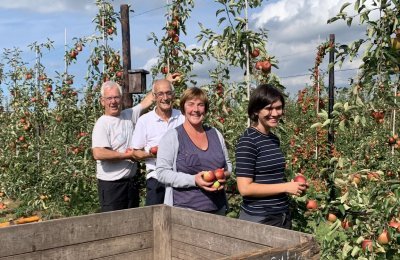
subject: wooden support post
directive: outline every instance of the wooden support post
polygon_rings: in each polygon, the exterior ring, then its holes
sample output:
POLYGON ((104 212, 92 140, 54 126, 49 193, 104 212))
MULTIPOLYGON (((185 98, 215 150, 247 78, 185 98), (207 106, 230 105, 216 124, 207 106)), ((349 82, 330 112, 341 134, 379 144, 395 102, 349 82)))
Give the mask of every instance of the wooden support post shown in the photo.
POLYGON ((129 92, 129 76, 128 72, 131 68, 131 64, 130 41, 130 37, 129 14, 129 7, 127 4, 123 4, 120 6, 121 20, 121 24, 122 46, 123 72, 123 108, 127 108, 132 107, 133 103, 133 99, 131 94, 129 92))
POLYGON ((153 260, 166 260, 171 259, 172 255, 171 227, 171 208, 164 205, 157 205, 153 207, 153 237, 154 241, 153 248, 153 260))

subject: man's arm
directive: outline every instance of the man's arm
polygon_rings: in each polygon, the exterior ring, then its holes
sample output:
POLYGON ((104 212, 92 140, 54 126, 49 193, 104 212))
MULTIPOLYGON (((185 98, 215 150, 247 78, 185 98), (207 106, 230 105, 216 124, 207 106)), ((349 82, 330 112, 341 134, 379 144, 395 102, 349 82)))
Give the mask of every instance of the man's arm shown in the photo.
POLYGON ((125 160, 129 159, 134 160, 142 160, 147 158, 152 157, 152 155, 142 150, 135 150, 129 149, 124 153, 120 153, 120 152, 109 149, 110 148, 94 147, 96 148, 92 148, 92 150, 93 156, 95 160, 125 160))
POLYGON ((93 149, 92 147, 93 158, 96 160, 121 160, 132 159, 132 154, 130 153, 121 153, 117 151, 113 150, 109 149, 111 148, 98 147, 94 147, 93 149))

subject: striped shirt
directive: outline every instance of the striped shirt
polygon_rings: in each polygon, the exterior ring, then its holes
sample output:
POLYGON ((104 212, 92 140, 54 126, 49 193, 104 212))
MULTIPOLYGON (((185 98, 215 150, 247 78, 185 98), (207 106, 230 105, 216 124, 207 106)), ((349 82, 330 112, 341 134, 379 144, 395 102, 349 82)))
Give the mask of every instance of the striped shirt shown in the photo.
MULTIPOLYGON (((267 184, 274 184, 287 182, 284 174, 285 166, 285 159, 280 148, 280 142, 277 136, 271 133, 266 135, 253 128, 248 128, 240 138, 236 148, 236 176, 241 177, 252 178, 254 183, 267 184)), ((289 199, 286 193, 282 193, 276 195, 264 197, 254 197, 244 196, 241 208, 247 213, 251 215, 263 216, 271 214, 285 213, 289 211, 289 199)))

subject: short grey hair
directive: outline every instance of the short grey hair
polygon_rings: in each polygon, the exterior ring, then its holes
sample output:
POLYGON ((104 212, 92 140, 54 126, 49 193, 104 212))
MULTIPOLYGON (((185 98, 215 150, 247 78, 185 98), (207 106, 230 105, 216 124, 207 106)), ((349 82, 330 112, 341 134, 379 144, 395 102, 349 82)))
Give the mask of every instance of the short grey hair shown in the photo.
POLYGON ((172 92, 173 90, 174 92, 174 87, 172 83, 166 79, 158 79, 160 80, 155 80, 153 83, 152 88, 152 92, 155 93, 155 87, 158 82, 162 81, 166 81, 168 82, 172 92))
POLYGON ((105 97, 104 96, 105 89, 112 88, 116 87, 116 89, 117 87, 121 97, 123 94, 122 88, 117 82, 111 81, 107 81, 103 83, 101 87, 100 94, 101 92, 101 97, 105 97))

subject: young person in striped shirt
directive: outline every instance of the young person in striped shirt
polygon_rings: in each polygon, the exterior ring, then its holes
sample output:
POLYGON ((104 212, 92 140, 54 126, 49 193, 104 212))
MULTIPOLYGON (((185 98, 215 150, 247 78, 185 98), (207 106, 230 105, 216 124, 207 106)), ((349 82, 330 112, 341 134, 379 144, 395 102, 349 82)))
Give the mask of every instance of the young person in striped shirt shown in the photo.
POLYGON ((285 168, 285 159, 280 147, 280 139, 270 131, 277 126, 281 117, 282 117, 285 103, 283 95, 271 85, 266 84, 259 86, 252 92, 248 107, 248 114, 251 121, 251 126, 245 130, 238 143, 236 149, 236 172, 238 189, 243 198, 239 219, 290 229, 291 229, 291 221, 289 209, 289 199, 288 194, 300 196, 306 189, 308 185, 297 182, 287 182, 284 172, 285 168))

